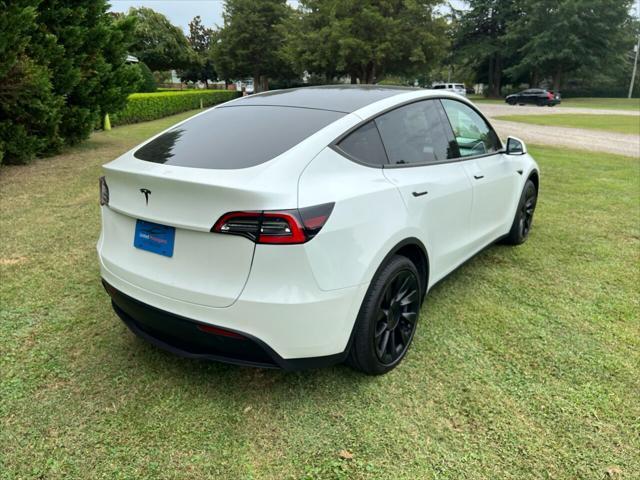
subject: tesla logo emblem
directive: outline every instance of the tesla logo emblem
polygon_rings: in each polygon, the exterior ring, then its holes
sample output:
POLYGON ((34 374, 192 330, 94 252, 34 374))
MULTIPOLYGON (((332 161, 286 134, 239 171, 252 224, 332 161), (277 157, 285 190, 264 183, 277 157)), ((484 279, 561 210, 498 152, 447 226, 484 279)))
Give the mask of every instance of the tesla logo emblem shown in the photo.
POLYGON ((140 189, 140 192, 144 194, 146 203, 148 206, 148 202, 149 196, 151 193, 151 191, 145 188, 141 188, 143 189, 140 189))

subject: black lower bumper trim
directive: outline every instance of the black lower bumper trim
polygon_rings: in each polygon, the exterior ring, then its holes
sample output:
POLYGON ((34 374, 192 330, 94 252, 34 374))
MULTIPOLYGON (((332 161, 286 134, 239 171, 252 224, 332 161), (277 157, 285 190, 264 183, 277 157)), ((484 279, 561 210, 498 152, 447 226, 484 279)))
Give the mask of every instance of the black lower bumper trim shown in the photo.
POLYGON ((264 368, 280 368, 289 371, 323 367, 342 362, 345 358, 347 351, 334 355, 319 357, 292 359, 283 359, 264 342, 246 333, 226 328, 224 330, 238 334, 243 338, 236 338, 208 333, 201 330, 197 327, 210 325, 167 312, 139 301, 121 292, 103 280, 104 288, 111 297, 114 310, 132 332, 139 337, 160 348, 182 357, 264 368))

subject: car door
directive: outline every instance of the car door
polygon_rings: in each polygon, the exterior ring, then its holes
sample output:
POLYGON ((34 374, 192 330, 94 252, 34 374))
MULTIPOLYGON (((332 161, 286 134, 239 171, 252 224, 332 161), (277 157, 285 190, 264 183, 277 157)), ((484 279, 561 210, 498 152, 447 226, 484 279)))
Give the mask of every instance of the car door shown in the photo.
POLYGON ((428 249, 430 265, 430 283, 437 281, 458 265, 471 254, 470 238, 469 234, 472 197, 472 186, 463 166, 454 159, 458 156, 457 147, 440 102, 432 99, 407 104, 377 117, 375 121, 381 136, 389 162, 383 170, 386 177, 399 189, 409 213, 409 220, 421 233, 421 239, 428 249))
POLYGON ((449 120, 455 136, 461 158, 468 158, 462 164, 473 186, 473 201, 470 225, 474 248, 479 249, 507 232, 511 224, 519 179, 518 165, 503 153, 499 138, 487 121, 473 108, 467 104, 453 99, 442 99, 442 104, 449 120))

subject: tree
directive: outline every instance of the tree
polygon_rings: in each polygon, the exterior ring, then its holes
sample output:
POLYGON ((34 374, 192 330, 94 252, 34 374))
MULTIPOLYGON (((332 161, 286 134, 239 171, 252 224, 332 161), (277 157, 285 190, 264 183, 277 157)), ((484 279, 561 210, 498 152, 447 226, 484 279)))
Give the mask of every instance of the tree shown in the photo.
POLYGON ((221 72, 224 79, 234 78, 253 77, 256 92, 268 89, 268 79, 279 76, 279 71, 286 66, 283 61, 282 51, 285 36, 283 29, 283 25, 286 19, 291 13, 291 9, 287 5, 285 0, 262 0, 258 2, 251 0, 226 0, 223 16, 225 26, 218 32, 218 36, 213 52, 215 65, 221 72))
POLYGON ((139 80, 137 72, 124 62, 133 25, 131 20, 115 18, 107 13, 107 3, 103 0, 76 0, 72 7, 62 0, 14 0, 0 2, 3 33, 0 37, 0 125, 0 142, 5 162, 22 163, 35 156, 54 152, 64 145, 71 145, 87 137, 99 122, 102 114, 121 108, 139 80))
POLYGON ((60 117, 61 99, 54 95, 47 68, 34 62, 26 53, 32 33, 37 29, 37 0, 0 1, 0 9, 3 13, 0 17, 0 98, 0 163, 22 163, 51 147, 60 145, 62 140, 57 131, 60 117))
POLYGON ((622 56, 627 53, 624 47, 626 26, 630 21, 630 13, 631 0, 522 0, 524 12, 513 25, 509 38, 517 45, 518 61, 508 70, 510 74, 515 75, 534 70, 545 76, 552 77, 553 87, 558 92, 567 76, 581 69, 591 69, 595 71, 603 71, 610 65, 614 65, 622 61, 622 56))
POLYGON ((187 39, 193 52, 192 59, 188 67, 180 73, 183 81, 203 81, 207 87, 209 79, 216 79, 217 76, 211 56, 211 46, 213 42, 215 32, 211 29, 203 27, 200 16, 196 16, 189 24, 189 35, 187 39))
POLYGON ((126 17, 135 19, 135 27, 133 33, 133 40, 130 52, 135 55, 153 71, 157 71, 187 68, 192 60, 192 51, 186 38, 181 29, 171 24, 165 16, 149 8, 143 7, 139 8, 131 8, 126 17))
POLYGON ((433 66, 444 56, 448 42, 445 34, 446 21, 433 12, 439 2, 435 0, 418 1, 390 0, 303 0, 300 34, 296 42, 298 68, 325 75, 329 78, 346 74, 350 75, 352 83, 372 83, 385 74, 394 75, 416 75, 433 66))
POLYGON ((521 12, 518 6, 520 2, 516 0, 468 0, 468 10, 462 11, 456 11, 454 16, 455 32, 454 50, 462 64, 476 72, 477 79, 488 84, 489 96, 499 97, 504 76, 504 69, 512 65, 512 40, 508 35, 512 25, 520 16, 521 12))
POLYGON ((157 84, 153 74, 147 65, 140 61, 136 66, 140 73, 141 79, 136 89, 137 92, 144 92, 149 93, 157 91, 157 84))

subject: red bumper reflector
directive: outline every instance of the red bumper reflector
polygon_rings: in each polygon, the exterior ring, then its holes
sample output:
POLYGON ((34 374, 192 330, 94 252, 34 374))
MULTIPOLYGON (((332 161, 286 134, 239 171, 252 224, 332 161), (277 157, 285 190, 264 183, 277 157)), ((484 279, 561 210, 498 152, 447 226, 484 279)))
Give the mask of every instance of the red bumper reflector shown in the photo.
POLYGON ((211 334, 231 338, 242 339, 246 338, 237 333, 212 326, 206 325, 198 325, 198 329, 202 331, 211 334))

